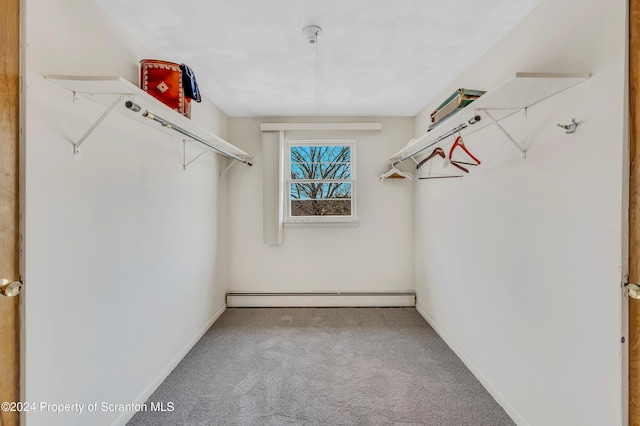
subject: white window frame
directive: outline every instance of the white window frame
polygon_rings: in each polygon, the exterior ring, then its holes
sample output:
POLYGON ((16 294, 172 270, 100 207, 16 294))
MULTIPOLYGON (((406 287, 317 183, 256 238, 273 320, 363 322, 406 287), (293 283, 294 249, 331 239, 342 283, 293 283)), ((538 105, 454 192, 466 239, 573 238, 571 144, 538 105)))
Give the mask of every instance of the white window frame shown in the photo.
POLYGON ((287 140, 285 144, 285 151, 284 155, 285 167, 285 178, 283 188, 284 214, 284 222, 288 224, 327 224, 350 223, 358 222, 357 216, 356 183, 356 144, 355 140, 315 140, 287 140), (344 181, 351 183, 351 215, 335 216, 291 216, 291 210, 290 189, 293 182, 291 178, 290 156, 292 146, 327 146, 331 145, 340 146, 350 146, 351 179, 344 181))

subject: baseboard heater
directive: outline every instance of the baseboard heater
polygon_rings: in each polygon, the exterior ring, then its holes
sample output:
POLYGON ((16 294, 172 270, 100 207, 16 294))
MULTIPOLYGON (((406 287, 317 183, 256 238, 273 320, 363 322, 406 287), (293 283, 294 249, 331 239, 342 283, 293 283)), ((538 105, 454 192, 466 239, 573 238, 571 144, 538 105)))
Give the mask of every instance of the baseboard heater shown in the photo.
POLYGON ((366 292, 254 292, 232 291, 227 293, 226 298, 227 307, 414 307, 416 300, 414 291, 366 292))

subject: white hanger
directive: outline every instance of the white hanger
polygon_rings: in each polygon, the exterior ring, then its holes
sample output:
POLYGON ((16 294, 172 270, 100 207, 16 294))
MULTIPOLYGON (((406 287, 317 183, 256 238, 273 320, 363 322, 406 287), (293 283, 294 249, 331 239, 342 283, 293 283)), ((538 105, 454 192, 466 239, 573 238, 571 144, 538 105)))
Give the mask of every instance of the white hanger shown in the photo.
POLYGON ((413 176, 409 173, 403 172, 399 170, 392 165, 390 165, 390 169, 386 172, 381 174, 378 178, 381 180, 392 179, 407 179, 411 180, 413 176))

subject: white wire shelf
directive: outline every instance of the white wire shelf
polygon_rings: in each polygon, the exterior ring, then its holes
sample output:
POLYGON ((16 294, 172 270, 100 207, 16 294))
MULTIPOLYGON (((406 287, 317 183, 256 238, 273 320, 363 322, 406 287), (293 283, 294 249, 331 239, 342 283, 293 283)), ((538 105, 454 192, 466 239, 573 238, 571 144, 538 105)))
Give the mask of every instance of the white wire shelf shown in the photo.
POLYGON ((473 133, 489 125, 496 124, 521 152, 522 158, 525 158, 525 152, 520 146, 499 123, 503 119, 519 111, 524 110, 579 83, 583 82, 590 77, 590 73, 536 73, 518 72, 497 88, 484 94, 479 98, 458 112, 447 117, 439 122, 438 126, 417 138, 412 140, 403 148, 390 157, 391 161, 396 164, 409 158, 440 142, 444 136, 463 125, 469 131, 466 133, 473 133), (478 115, 489 118, 488 120, 472 120, 478 115), (468 126, 469 120, 477 122, 468 126))
POLYGON ((66 75, 47 75, 45 78, 67 89, 77 95, 81 95, 106 107, 106 111, 89 129, 85 134, 74 146, 74 152, 78 154, 80 146, 101 121, 112 111, 116 111, 130 118, 135 119, 162 132, 186 141, 195 141, 210 150, 250 165, 251 155, 240 149, 211 132, 195 124, 189 119, 168 107, 161 102, 120 76, 88 76, 66 75), (140 110, 125 106, 126 101, 134 103, 140 110))

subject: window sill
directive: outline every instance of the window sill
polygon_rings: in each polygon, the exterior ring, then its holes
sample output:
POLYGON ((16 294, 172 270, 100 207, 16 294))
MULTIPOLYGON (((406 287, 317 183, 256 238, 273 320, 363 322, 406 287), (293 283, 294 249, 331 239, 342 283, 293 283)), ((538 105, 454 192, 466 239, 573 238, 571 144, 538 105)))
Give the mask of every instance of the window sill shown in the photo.
POLYGON ((349 219, 321 220, 316 220, 294 221, 290 220, 288 221, 284 220, 284 226, 288 228, 311 228, 315 227, 319 228, 336 227, 358 227, 360 222, 358 219, 349 218, 349 219))

